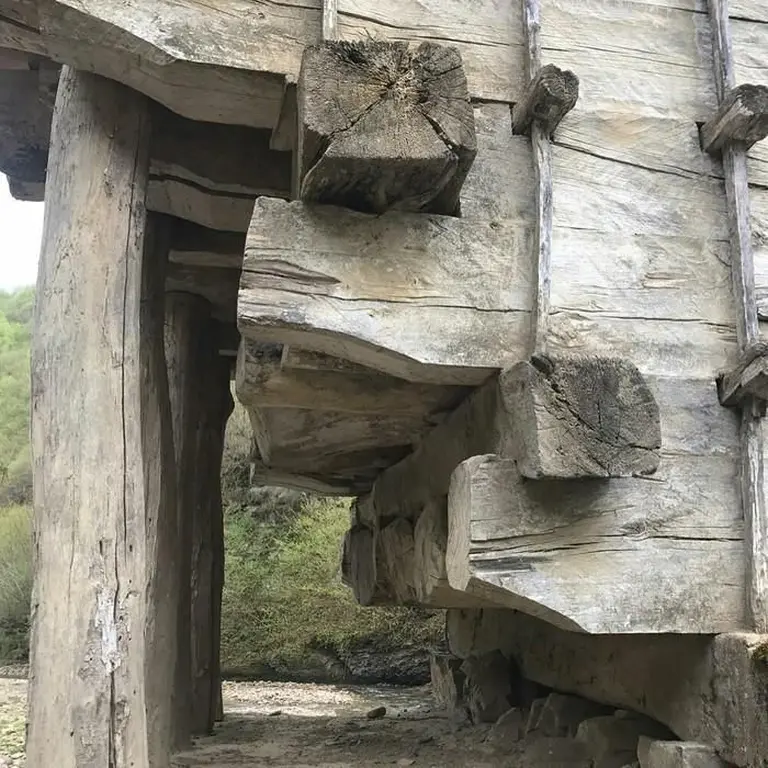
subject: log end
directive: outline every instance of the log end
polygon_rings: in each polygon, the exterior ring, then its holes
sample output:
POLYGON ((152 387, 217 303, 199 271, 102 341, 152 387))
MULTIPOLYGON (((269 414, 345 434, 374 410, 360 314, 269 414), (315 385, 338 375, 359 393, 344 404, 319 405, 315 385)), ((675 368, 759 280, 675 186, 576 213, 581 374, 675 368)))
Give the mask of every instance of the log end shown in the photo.
POLYGON ((726 96, 714 116, 701 127, 700 132, 701 147, 705 152, 714 153, 721 151, 728 144, 737 144, 746 149, 768 136, 768 86, 763 85, 743 84, 732 89, 726 96))

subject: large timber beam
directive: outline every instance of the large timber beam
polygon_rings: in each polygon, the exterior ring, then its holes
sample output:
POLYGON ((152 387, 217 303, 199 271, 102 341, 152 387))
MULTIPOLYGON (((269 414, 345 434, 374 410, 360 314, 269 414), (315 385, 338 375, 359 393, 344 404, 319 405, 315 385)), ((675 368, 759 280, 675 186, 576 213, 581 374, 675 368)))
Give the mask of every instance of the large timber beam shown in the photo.
POLYGON ((32 359, 34 495, 37 552, 33 604, 32 665, 27 756, 30 765, 75 768, 87 765, 166 768, 171 747, 171 698, 175 665, 176 597, 168 587, 175 556, 175 479, 168 388, 163 353, 162 261, 151 248, 144 251, 144 197, 148 176, 149 102, 113 81, 65 68, 55 107, 48 177, 51 184, 47 202, 36 306, 32 359))
POLYGON ((298 123, 299 194, 302 200, 343 206, 362 211, 380 213, 391 209, 429 212, 453 215, 458 211, 461 187, 477 152, 474 115, 468 94, 465 74, 458 48, 423 42, 414 48, 406 42, 367 41, 330 41, 305 49, 298 84, 298 123))
POLYGON ((238 324, 243 335, 254 340, 294 345, 344 358, 406 380, 442 384, 478 385, 497 369, 522 358, 527 331, 530 299, 526 283, 529 232, 506 221, 485 222, 423 214, 391 213, 375 216, 333 207, 258 198, 248 234, 238 302, 238 324))
POLYGON ((500 650, 515 660, 523 676, 540 684, 617 707, 644 713, 668 726, 679 738, 711 744, 728 763, 745 768, 760 768, 768 751, 768 667, 765 663, 768 636, 733 634, 716 636, 686 635, 592 636, 558 629, 543 621, 512 610, 453 610, 447 612, 446 633, 450 652, 462 658, 500 650))

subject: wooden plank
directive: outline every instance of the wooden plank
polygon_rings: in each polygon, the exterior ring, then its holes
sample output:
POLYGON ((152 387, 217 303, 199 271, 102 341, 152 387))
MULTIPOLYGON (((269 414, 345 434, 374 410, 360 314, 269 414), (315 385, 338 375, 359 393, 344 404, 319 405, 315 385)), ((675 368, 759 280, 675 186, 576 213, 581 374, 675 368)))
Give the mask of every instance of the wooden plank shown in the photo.
POLYGON ((172 223, 172 232, 169 259, 179 264, 192 267, 214 267, 241 270, 246 237, 241 233, 213 230, 182 219, 174 219, 172 223))
POLYGON ((206 299, 213 307, 213 314, 216 319, 225 322, 234 322, 236 314, 237 294, 237 287, 240 274, 237 269, 218 267, 205 267, 189 266, 173 262, 168 267, 165 283, 166 290, 186 292, 200 296, 206 299))
MULTIPOLYGON (((747 576, 747 597, 751 627, 757 631, 768 632, 768 513, 763 492, 763 428, 759 412, 748 402, 742 410, 741 439, 742 464, 741 468, 742 502, 746 524, 747 576)), ((758 340, 757 306, 755 296, 755 270, 752 251, 746 151, 737 145, 727 143, 722 154, 732 249, 731 264, 733 289, 737 312, 737 335, 742 351, 758 340)), ((719 101, 724 101, 728 92, 737 84, 731 42, 727 0, 712 0, 710 11, 712 27, 716 85, 719 101)))
POLYGON ((447 217, 391 213, 376 217, 326 206, 314 207, 262 198, 257 201, 247 240, 238 305, 238 325, 244 336, 253 340, 292 344, 348 359, 407 380, 448 384, 478 384, 497 368, 521 358, 528 318, 527 232, 496 221, 495 226, 447 217))
POLYGON ((338 0, 322 0, 323 17, 322 38, 324 40, 334 41, 338 39, 338 0))
POLYGON ((51 184, 46 207, 32 355, 34 491, 37 560, 34 593, 29 726, 26 752, 30 764, 75 768, 82 765, 116 766, 162 765, 171 750, 171 700, 175 661, 176 597, 169 585, 175 553, 175 478, 168 388, 163 359, 162 260, 143 248, 145 221, 143 202, 148 170, 149 104, 136 93, 101 78, 65 68, 57 99, 48 172, 51 184))
POLYGON ((487 455, 467 459, 454 471, 449 492, 447 570, 451 587, 544 619, 561 628, 597 633, 712 633, 739 630, 746 626, 743 563, 743 525, 737 502, 737 484, 730 461, 666 457, 658 477, 614 479, 609 483, 585 480, 527 484, 513 460, 487 455))
POLYGON ((280 352, 274 355, 265 354, 262 346, 246 340, 239 347, 236 381, 238 399, 246 406, 261 407, 295 407, 329 411, 386 416, 409 416, 417 423, 422 422, 426 429, 452 410, 468 393, 468 388, 412 383, 372 371, 352 372, 298 369, 283 365, 280 352))

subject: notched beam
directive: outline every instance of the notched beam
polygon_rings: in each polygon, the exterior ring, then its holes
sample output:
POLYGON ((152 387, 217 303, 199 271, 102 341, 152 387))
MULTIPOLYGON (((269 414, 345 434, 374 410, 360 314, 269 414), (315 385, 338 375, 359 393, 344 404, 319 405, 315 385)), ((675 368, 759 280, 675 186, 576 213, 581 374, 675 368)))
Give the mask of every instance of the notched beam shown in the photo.
POLYGON ((511 449, 524 477, 533 478, 624 477, 652 474, 658 468, 661 440, 659 408, 652 393, 637 368, 630 361, 614 358, 562 358, 540 355, 506 370, 500 375, 500 387, 511 424, 511 449))
POLYGON ((759 401, 760 412, 764 413, 768 399, 768 344, 764 342, 756 342, 746 348, 736 368, 732 371, 720 374, 717 379, 718 396, 721 404, 727 407, 738 407, 743 405, 747 399, 754 399, 759 401))
POLYGON ((746 149, 768 136, 768 86, 762 85, 744 84, 734 88, 728 92, 714 116, 701 127, 700 134, 702 148, 705 152, 714 153, 721 151, 726 144, 733 143, 740 144, 746 149))
POLYGON ((561 69, 554 65, 549 64, 541 68, 528 85, 520 101, 514 106, 512 114, 514 134, 529 134, 534 121, 538 123, 546 136, 550 137, 564 117, 576 104, 579 92, 579 79, 572 71, 561 69))
POLYGON ((426 42, 414 47, 404 42, 373 41, 329 42, 305 49, 298 85, 300 196, 305 201, 340 205, 365 212, 379 213, 391 209, 449 214, 457 213, 460 190, 476 154, 475 122, 460 53, 456 48, 426 42))

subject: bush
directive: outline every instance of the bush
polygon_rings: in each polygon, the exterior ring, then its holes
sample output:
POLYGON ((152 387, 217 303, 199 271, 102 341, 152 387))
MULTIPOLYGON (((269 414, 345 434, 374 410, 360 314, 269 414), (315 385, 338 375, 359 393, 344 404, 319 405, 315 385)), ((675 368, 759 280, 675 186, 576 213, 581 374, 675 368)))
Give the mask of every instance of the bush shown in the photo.
POLYGON ((0 662, 7 663, 25 661, 28 655, 29 617, 32 583, 32 547, 31 514, 29 507, 13 506, 0 509, 0 662))

